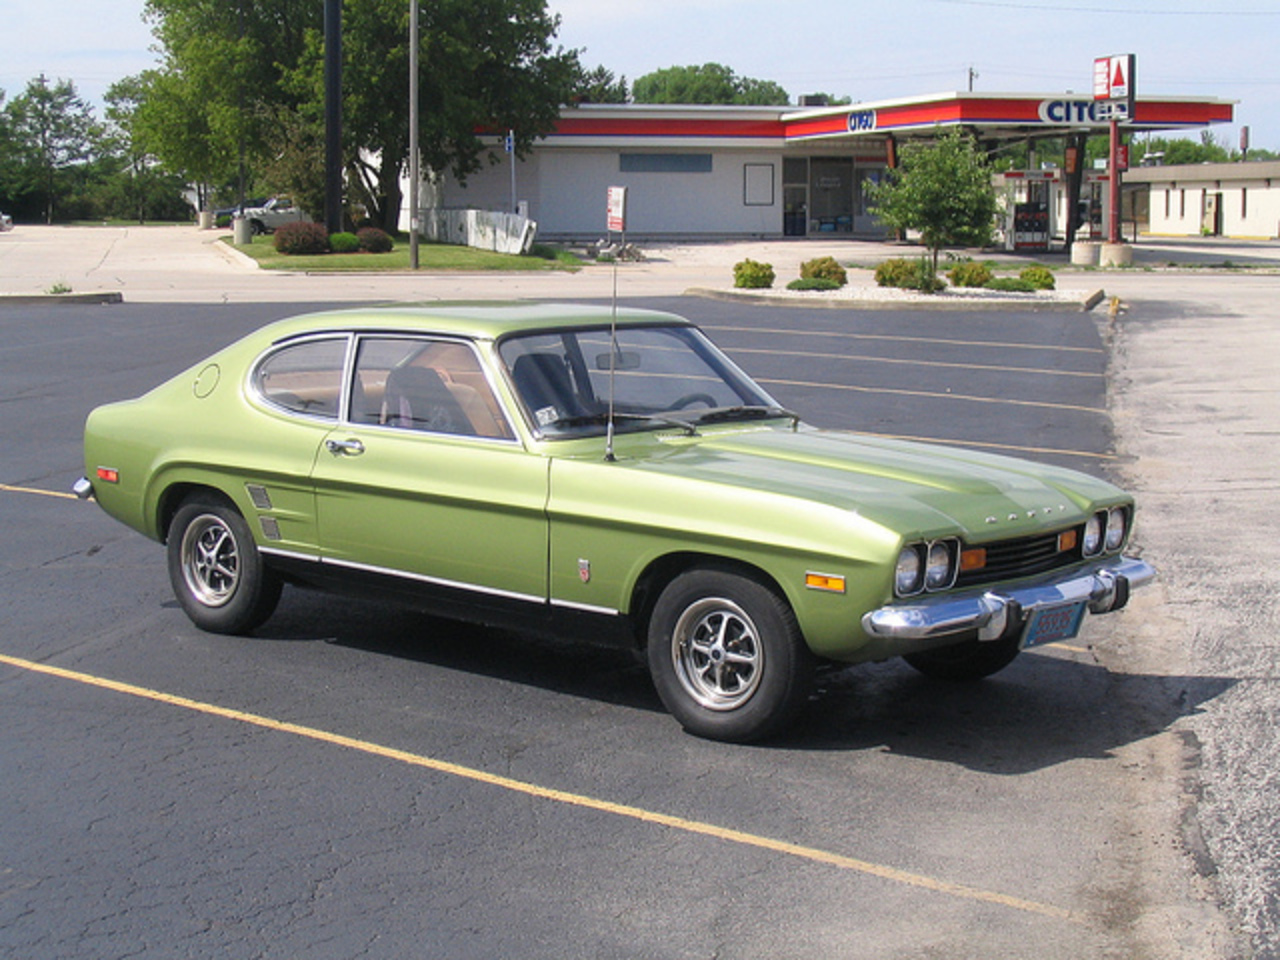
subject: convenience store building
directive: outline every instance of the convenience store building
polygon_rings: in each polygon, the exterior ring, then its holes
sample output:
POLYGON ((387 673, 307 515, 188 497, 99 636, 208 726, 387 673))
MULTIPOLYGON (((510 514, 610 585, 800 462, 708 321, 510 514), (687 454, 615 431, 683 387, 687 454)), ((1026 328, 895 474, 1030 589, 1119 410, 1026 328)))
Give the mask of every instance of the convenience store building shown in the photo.
MULTIPOLYGON (((607 188, 627 187, 627 236, 651 239, 771 238, 842 235, 876 237, 884 233, 869 207, 868 185, 884 177, 905 140, 934 138, 940 129, 962 129, 990 150, 1010 141, 1083 136, 1107 131, 1091 98, 1079 94, 1033 95, 960 92, 841 106, 757 107, 660 105, 583 105, 563 109, 555 132, 538 141, 529 157, 514 163, 495 137, 495 152, 502 160, 461 182, 439 175, 423 185, 422 208, 520 211, 538 224, 538 236, 549 239, 595 239, 605 234, 607 188)), ((1233 103, 1216 98, 1140 98, 1126 133, 1193 129, 1233 121, 1233 103)))

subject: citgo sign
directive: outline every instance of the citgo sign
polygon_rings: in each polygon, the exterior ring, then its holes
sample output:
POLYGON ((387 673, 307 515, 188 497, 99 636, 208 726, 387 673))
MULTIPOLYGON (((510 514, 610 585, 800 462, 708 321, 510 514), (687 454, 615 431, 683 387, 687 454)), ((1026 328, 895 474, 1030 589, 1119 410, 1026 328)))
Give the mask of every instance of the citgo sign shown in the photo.
POLYGON ((875 130, 877 123, 877 116, 875 110, 863 110, 850 113, 847 122, 849 132, 854 133, 875 130))
POLYGON ((1105 125, 1105 121, 1099 118, 1092 100, 1060 100, 1043 100, 1039 106, 1039 117, 1042 122, 1056 125, 1067 124, 1094 125, 1105 125))

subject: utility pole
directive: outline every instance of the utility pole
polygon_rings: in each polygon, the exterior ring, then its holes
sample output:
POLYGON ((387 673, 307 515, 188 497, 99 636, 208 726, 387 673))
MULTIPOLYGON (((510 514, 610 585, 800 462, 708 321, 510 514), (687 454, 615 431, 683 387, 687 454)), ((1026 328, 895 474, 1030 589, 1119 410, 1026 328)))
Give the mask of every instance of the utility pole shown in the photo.
POLYGON ((325 54, 325 120, 326 128, 325 151, 325 225, 330 234, 340 232, 343 226, 342 207, 342 73, 341 0, 325 0, 324 13, 325 54))
POLYGON ((419 0, 409 0, 410 13, 409 76, 409 149, 410 171, 409 179, 410 258, 411 269, 417 270, 419 266, 419 190, 420 182, 419 114, 419 0))

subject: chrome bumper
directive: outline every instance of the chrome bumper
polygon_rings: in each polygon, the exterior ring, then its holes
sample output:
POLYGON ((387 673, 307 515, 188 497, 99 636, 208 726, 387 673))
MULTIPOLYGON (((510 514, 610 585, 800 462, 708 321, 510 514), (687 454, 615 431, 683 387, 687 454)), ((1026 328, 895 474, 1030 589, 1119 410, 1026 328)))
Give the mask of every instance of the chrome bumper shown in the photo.
POLYGON ((84 500, 91 499, 94 493, 92 484, 86 477, 81 477, 73 484, 72 491, 79 498, 84 500))
POLYGON ((1075 571, 1061 579, 1049 577, 1012 587, 908 599, 867 613, 861 622, 869 636, 907 641, 920 641, 977 631, 978 640, 990 641, 998 639, 1019 628, 1035 610, 1087 601, 1089 612, 1097 614, 1118 610, 1128 602, 1130 591, 1149 583, 1156 575, 1155 569, 1144 561, 1134 558, 1120 557, 1098 562, 1082 571, 1075 571))

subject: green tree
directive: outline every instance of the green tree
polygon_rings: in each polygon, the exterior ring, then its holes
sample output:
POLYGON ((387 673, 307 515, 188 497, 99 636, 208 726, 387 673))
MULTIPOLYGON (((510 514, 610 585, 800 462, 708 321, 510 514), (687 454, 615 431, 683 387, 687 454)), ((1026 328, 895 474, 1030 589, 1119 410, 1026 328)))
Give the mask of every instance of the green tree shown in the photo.
MULTIPOLYGON (((166 144, 158 153, 170 164, 190 169, 193 128, 201 129, 218 158, 237 157, 242 143, 248 161, 262 174, 262 185, 303 198, 313 194, 315 172, 323 169, 323 5, 313 0, 147 0, 165 54, 164 109, 147 107, 149 129, 166 144)), ((537 138, 551 131, 580 71, 576 53, 551 46, 559 20, 547 12, 545 0, 420 0, 420 149, 425 168, 452 172, 461 179, 497 159, 496 136, 514 129, 517 155, 526 155, 537 138)), ((395 228, 401 204, 401 176, 408 159, 408 9, 404 0, 345 0, 343 11, 343 144, 348 190, 383 227, 395 228)))
POLYGON ((932 270, 936 274, 939 252, 946 246, 983 246, 991 242, 997 206, 989 166, 973 139, 953 130, 940 134, 934 142, 912 142, 904 145, 899 152, 901 165, 871 190, 872 208, 885 226, 898 231, 917 230, 931 255, 932 270))
POLYGON ((732 69, 717 63, 708 63, 700 66, 677 66, 662 69, 638 78, 633 85, 633 98, 636 103, 755 105, 787 105, 791 101, 788 92, 775 82, 737 76, 732 69))
POLYGON ((94 191, 96 202, 108 215, 132 218, 143 224, 150 219, 174 219, 188 216, 191 208, 181 195, 184 184, 181 178, 166 172, 147 148, 145 137, 139 135, 136 125, 139 107, 147 90, 141 76, 125 77, 109 87, 105 95, 107 123, 94 152, 101 167, 100 185, 94 191))
POLYGON ((571 99, 576 103, 598 103, 619 104, 628 103, 630 96, 626 76, 618 78, 610 71, 601 65, 590 71, 580 70, 574 78, 574 91, 571 99))
POLYGON ((12 150, 9 190, 38 197, 41 214, 46 223, 53 223, 60 188, 72 169, 90 158, 92 144, 97 128, 91 109, 76 93, 74 85, 70 80, 59 80, 51 84, 43 74, 28 83, 25 92, 11 101, 5 111, 12 150))

